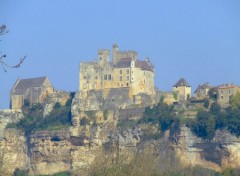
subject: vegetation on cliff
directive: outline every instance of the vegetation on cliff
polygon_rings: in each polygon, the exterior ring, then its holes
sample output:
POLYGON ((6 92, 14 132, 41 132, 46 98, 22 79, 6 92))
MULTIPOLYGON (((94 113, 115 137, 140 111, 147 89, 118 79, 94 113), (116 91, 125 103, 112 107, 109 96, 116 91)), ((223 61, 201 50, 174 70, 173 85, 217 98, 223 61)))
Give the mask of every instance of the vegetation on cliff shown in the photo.
POLYGON ((71 103, 72 99, 70 99, 65 103, 67 104, 63 107, 60 103, 56 103, 49 115, 44 118, 43 117, 43 108, 41 104, 36 104, 32 106, 26 106, 23 108, 24 114, 25 117, 18 122, 20 123, 14 124, 8 124, 7 128, 19 128, 25 131, 25 132, 27 136, 32 133, 31 132, 39 130, 58 130, 71 126, 71 103))
POLYGON ((221 109, 220 105, 219 105, 215 102, 212 103, 209 110, 202 110, 198 111, 198 113, 196 119, 190 119, 187 124, 188 128, 189 126, 193 132, 199 137, 201 137, 207 139, 212 139, 214 136, 216 130, 221 129, 226 129, 233 134, 239 137, 240 135, 240 93, 237 93, 236 95, 230 98, 230 105, 229 107, 225 109, 221 109))
POLYGON ((173 106, 170 106, 165 103, 163 98, 161 98, 158 104, 152 107, 147 107, 145 110, 143 118, 141 121, 142 122, 147 123, 154 124, 158 125, 160 131, 161 130, 163 132, 169 129, 174 124, 178 126, 180 121, 179 120, 177 117, 173 106))

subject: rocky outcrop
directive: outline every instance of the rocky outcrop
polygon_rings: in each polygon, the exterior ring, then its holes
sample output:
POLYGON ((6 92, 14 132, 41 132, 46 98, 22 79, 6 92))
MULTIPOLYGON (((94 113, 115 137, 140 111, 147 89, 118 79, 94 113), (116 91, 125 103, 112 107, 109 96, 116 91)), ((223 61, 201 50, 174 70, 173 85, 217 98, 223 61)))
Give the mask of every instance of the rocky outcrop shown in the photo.
POLYGON ((240 166, 240 139, 232 135, 225 130, 217 131, 215 136, 213 140, 204 140, 198 137, 192 133, 190 129, 186 127, 182 127, 180 133, 176 138, 177 138, 176 142, 174 146, 177 156, 181 159, 182 163, 193 165, 198 165, 205 168, 213 169, 219 171, 225 168, 230 167, 236 168, 240 166))
POLYGON ((24 133, 19 130, 13 129, 7 129, 5 132, 4 137, 0 142, 0 159, 3 163, 0 163, 0 175, 2 174, 7 176, 8 175, 12 175, 13 171, 14 173, 15 168, 28 169, 29 167, 29 160, 28 156, 27 151, 26 137, 25 137, 24 133))
POLYGON ((6 110, 0 110, 0 141, 3 140, 4 136, 5 126, 6 128, 7 124, 12 123, 16 123, 21 119, 23 118, 23 114, 22 111, 12 110, 8 109, 6 110))
POLYGON ((61 91, 55 91, 55 92, 50 94, 46 100, 44 104, 44 108, 43 117, 45 117, 52 111, 54 106, 56 103, 60 103, 63 107, 70 98, 71 97, 69 92, 61 91))
POLYGON ((31 172, 35 174, 50 174, 63 171, 66 171, 71 169, 71 146, 70 137, 68 132, 64 130, 59 130, 61 131, 39 131, 30 136, 30 152, 31 168, 31 172))

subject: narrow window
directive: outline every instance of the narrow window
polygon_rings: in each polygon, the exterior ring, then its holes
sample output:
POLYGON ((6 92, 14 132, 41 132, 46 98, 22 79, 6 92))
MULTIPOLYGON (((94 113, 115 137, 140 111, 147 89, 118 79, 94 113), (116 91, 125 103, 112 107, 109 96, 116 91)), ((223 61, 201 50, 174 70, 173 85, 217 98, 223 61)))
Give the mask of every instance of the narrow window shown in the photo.
POLYGON ((104 80, 107 80, 107 75, 108 74, 104 75, 104 80))
POLYGON ((129 74, 129 69, 128 70, 127 68, 126 73, 129 74))
POLYGON ((121 77, 120 75, 119 80, 122 81, 122 76, 121 77))
POLYGON ((108 76, 108 80, 111 80, 112 78, 110 73, 108 76))
POLYGON ((120 70, 120 74, 122 74, 122 70, 120 70))
POLYGON ((127 80, 129 80, 129 76, 127 76, 127 80))

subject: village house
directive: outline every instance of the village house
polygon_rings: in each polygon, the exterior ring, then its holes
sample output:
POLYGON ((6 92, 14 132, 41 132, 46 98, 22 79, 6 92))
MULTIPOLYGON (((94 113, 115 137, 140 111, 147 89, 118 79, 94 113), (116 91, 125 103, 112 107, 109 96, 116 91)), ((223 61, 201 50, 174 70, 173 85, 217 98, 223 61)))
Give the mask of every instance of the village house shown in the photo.
POLYGON ((183 78, 181 78, 177 83, 173 85, 173 92, 177 93, 178 99, 177 97, 178 102, 183 102, 189 99, 190 97, 191 99, 191 87, 187 81, 183 78))
POLYGON ((32 105, 37 103, 41 103, 47 98, 50 93, 53 93, 54 89, 51 83, 47 77, 37 77, 39 78, 19 79, 18 79, 11 90, 10 96, 11 100, 10 107, 11 105, 11 109, 17 110, 21 109, 25 102, 26 105, 27 104, 32 105))
POLYGON ((212 87, 213 86, 209 85, 209 83, 205 83, 203 84, 198 86, 195 92, 194 93, 196 98, 200 99, 204 99, 208 97, 208 93, 209 91, 212 87))
POLYGON ((219 85, 217 88, 218 93, 218 97, 217 102, 218 100, 219 105, 222 105, 220 106, 224 108, 230 105, 229 104, 230 97, 234 95, 238 92, 240 92, 240 87, 233 84, 222 84, 224 85, 219 85))

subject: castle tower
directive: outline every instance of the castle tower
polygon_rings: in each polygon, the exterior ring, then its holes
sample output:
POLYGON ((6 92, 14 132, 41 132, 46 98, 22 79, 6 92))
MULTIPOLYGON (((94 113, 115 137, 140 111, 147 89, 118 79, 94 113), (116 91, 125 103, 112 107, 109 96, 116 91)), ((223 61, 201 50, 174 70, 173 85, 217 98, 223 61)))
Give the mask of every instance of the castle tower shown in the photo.
POLYGON ((103 50, 99 50, 98 53, 98 61, 100 65, 104 65, 110 61, 110 51, 106 49, 101 49, 103 50))
POLYGON ((112 60, 114 65, 118 63, 119 59, 119 58, 118 54, 119 50, 118 46, 115 44, 113 44, 112 49, 112 60))

